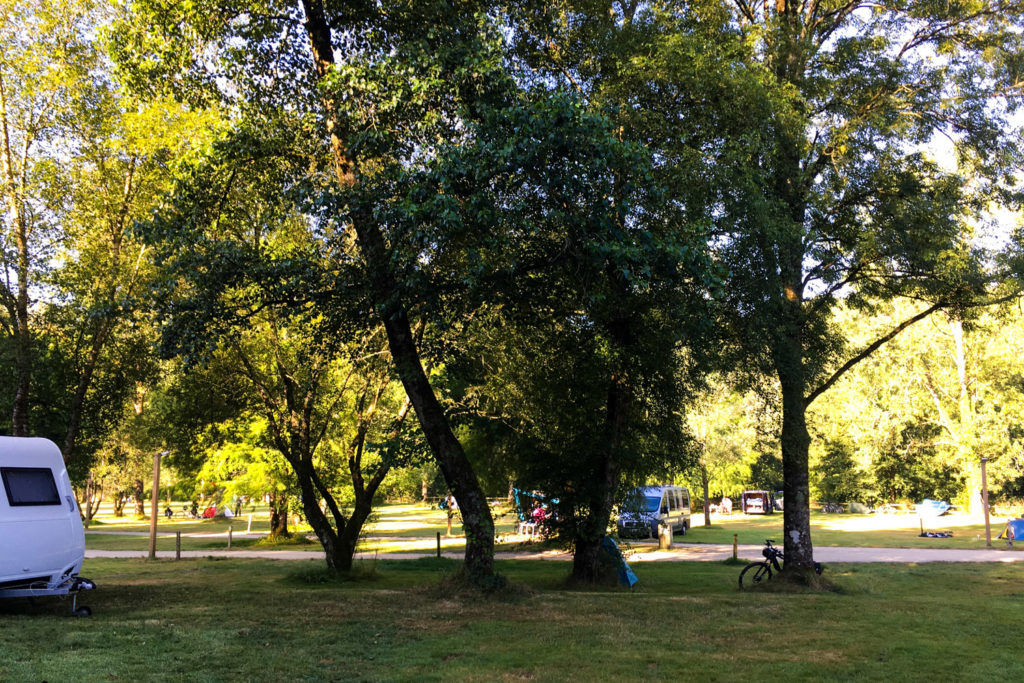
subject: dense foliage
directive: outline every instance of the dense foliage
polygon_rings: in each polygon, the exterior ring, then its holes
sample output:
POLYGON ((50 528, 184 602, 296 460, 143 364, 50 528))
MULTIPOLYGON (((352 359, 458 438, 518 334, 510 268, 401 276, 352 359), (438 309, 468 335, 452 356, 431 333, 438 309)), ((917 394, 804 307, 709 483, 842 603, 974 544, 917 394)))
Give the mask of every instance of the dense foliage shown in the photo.
POLYGON ((1020 200, 1021 3, 983 3, 699 0, 693 3, 577 0, 185 3, 48 1, 28 6, 2 2, 0 72, 4 218, 0 254, 0 352, 4 430, 47 435, 61 444, 88 516, 101 496, 142 499, 141 465, 154 451, 167 450, 181 491, 195 494, 198 479, 226 498, 272 494, 279 533, 287 533, 288 510, 301 509, 337 568, 346 568, 363 523, 382 490, 416 498, 455 493, 465 525, 467 569, 485 581, 493 572, 493 522, 485 499, 517 485, 558 499, 557 532, 576 552, 575 577, 596 579, 598 549, 625 489, 652 480, 681 479, 711 499, 755 487, 786 490, 786 555, 799 565, 814 559, 807 514, 812 499, 873 503, 933 496, 971 505, 979 493, 978 460, 988 458, 997 495, 1022 494, 1020 314, 1012 308, 1024 259, 1007 225, 1020 200))

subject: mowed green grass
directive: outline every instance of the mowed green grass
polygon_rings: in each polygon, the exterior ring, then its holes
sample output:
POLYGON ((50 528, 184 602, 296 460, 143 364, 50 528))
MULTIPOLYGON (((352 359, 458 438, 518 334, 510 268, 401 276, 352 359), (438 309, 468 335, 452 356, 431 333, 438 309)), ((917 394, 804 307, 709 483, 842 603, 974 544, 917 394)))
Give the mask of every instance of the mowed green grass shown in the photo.
MULTIPOLYGON (((447 532, 447 511, 416 504, 386 504, 377 506, 365 528, 372 535, 387 537, 433 537, 437 531, 447 532)), ((240 515, 231 520, 221 517, 210 519, 192 519, 182 516, 180 503, 171 503, 176 515, 168 520, 161 514, 158 520, 159 532, 206 533, 226 533, 229 525, 237 532, 249 530, 253 533, 269 533, 269 509, 265 506, 245 507, 240 515), (253 510, 251 525, 249 520, 250 510, 253 510)), ((149 533, 149 517, 141 518, 132 515, 114 516, 109 506, 105 506, 93 520, 87 531, 119 531, 149 533)), ((509 534, 519 525, 515 516, 507 506, 499 506, 492 509, 498 534, 509 534)), ((457 513, 453 516, 453 533, 461 533, 461 520, 457 513)), ((307 524, 290 525, 290 529, 299 533, 311 531, 307 524)))
MULTIPOLYGON (((964 515, 950 515, 924 521, 924 531, 950 531, 954 536, 947 538, 935 538, 921 537, 921 520, 914 515, 829 514, 813 512, 811 516, 811 530, 813 543, 818 546, 934 548, 986 548, 985 524, 964 515)), ((704 543, 732 543, 734 533, 740 544, 763 544, 765 539, 773 539, 782 544, 783 514, 776 513, 771 515, 747 515, 713 516, 711 526, 705 528, 702 514, 692 516, 693 526, 685 538, 675 537, 679 541, 704 543)), ((990 524, 993 546, 1005 547, 1005 542, 997 538, 1007 522, 1005 518, 992 518, 990 524)))
MULTIPOLYGON (((816 512, 811 514, 812 540, 818 546, 899 547, 914 548, 985 548, 985 525, 967 516, 947 516, 925 522, 926 531, 952 531, 952 538, 920 538, 920 521, 915 515, 881 515, 825 514, 816 512)), ((365 530, 361 550, 383 552, 429 552, 435 545, 436 533, 447 534, 447 517, 444 511, 416 505, 388 504, 379 507, 365 530)), ((767 537, 782 541, 783 514, 763 515, 712 516, 712 526, 704 527, 702 514, 692 515, 693 526, 686 536, 676 536, 677 542, 732 543, 735 534, 740 544, 761 545, 767 537)), ((183 550, 225 549, 229 522, 237 535, 249 527, 247 514, 230 522, 221 518, 213 520, 159 519, 158 529, 161 533, 181 530, 183 550), (188 537, 194 533, 211 535, 207 538, 188 537)), ((87 548, 109 550, 147 550, 149 538, 87 533, 87 548)), ((148 521, 100 516, 88 531, 125 531, 148 534, 148 521)), ((498 541, 514 541, 515 517, 499 507, 495 512, 498 541)), ((252 522, 252 532, 266 534, 269 528, 267 510, 258 507, 252 522)), ((457 516, 453 521, 453 539, 442 538, 446 551, 461 547, 461 524, 457 516)), ((992 518, 991 531, 994 546, 1005 548, 1005 542, 997 539, 1006 519, 992 518)), ((235 536, 231 547, 238 549, 253 549, 255 541, 235 536)), ((157 550, 174 550, 174 537, 159 537, 157 550)), ((309 533, 308 526, 293 527, 297 534, 309 533)), ((282 545, 281 549, 298 549, 303 546, 282 545)), ((1018 544, 1015 550, 1024 549, 1024 544, 1018 544)))
MULTIPOLYGON (((413 504, 389 504, 378 507, 365 529, 360 550, 385 552, 404 551, 427 551, 436 546, 436 534, 441 533, 445 550, 463 547, 461 520, 457 515, 453 518, 452 538, 447 538, 447 515, 445 511, 413 504)), ((266 507, 257 507, 250 525, 247 511, 232 520, 222 518, 193 520, 176 516, 169 520, 162 517, 158 519, 157 551, 173 551, 176 546, 175 532, 182 532, 181 546, 183 550, 226 549, 228 528, 234 531, 232 549, 293 550, 305 547, 288 544, 267 546, 239 536, 249 530, 254 534, 267 534, 269 530, 269 514, 266 507)), ((114 517, 110 510, 104 508, 86 531, 87 548, 106 550, 148 550, 149 521, 131 516, 114 517)), ((498 507, 495 511, 495 527, 499 540, 511 535, 518 525, 513 513, 498 507)), ((301 524, 290 527, 296 535, 312 534, 308 525, 301 524)), ((181 506, 175 502, 172 509, 180 511, 181 506)))
POLYGON ((1024 568, 1016 564, 830 565, 829 573, 842 593, 741 593, 735 588, 739 567, 710 563, 654 563, 635 567, 642 582, 632 591, 614 588, 568 590, 562 587, 569 565, 557 562, 499 561, 500 572, 529 591, 502 600, 438 589, 440 581, 456 564, 434 559, 408 562, 384 561, 362 568, 371 578, 347 582, 321 582, 320 563, 261 560, 182 561, 88 560, 83 574, 97 580, 98 589, 86 597, 95 614, 86 620, 68 617, 68 603, 50 599, 35 607, 22 600, 0 601, 0 680, 96 681, 103 680, 210 681, 433 680, 456 681, 529 680, 869 680, 873 681, 1018 680, 1024 678, 1024 659, 1017 654, 1018 635, 1024 627, 1024 568))

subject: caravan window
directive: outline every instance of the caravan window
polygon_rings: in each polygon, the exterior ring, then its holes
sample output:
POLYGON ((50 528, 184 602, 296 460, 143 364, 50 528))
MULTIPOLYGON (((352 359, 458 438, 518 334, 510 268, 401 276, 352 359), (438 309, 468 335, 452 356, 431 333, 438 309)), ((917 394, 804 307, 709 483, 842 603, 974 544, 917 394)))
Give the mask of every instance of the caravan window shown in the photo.
POLYGON ((0 468, 0 472, 9 504, 15 506, 61 505, 58 492, 52 472, 49 468, 0 468))

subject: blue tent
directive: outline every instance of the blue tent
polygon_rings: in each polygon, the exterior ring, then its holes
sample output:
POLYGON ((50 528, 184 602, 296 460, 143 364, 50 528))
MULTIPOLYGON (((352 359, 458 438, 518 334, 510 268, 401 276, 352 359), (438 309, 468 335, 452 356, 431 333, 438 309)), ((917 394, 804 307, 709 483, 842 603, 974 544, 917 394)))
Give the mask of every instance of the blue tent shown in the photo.
POLYGON ((1007 521, 1007 524, 1003 531, 998 538, 1007 538, 1008 541, 1019 540, 1024 540, 1024 519, 1012 519, 1007 521))
POLYGON ((611 556, 618 566, 618 576, 620 584, 631 588, 638 582, 638 578, 625 561, 615 540, 609 536, 606 535, 602 543, 602 548, 604 552, 611 556))

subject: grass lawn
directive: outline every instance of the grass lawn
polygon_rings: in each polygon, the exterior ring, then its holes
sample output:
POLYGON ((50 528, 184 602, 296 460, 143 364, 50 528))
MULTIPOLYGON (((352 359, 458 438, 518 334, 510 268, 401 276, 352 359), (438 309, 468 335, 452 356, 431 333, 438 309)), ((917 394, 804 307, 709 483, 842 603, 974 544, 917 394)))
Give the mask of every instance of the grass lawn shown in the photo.
MULTIPOLYGON (((812 539, 816 546, 935 548, 985 548, 985 525, 965 515, 949 515, 925 522, 925 531, 951 531, 954 535, 949 538, 922 538, 919 518, 914 515, 828 514, 811 512, 812 539)), ((677 540, 702 543, 732 543, 734 533, 741 544, 762 544, 767 537, 782 543, 783 516, 780 512, 772 515, 747 515, 713 516, 711 527, 703 527, 703 515, 694 515, 691 520, 694 525, 684 539, 677 536, 677 540)), ((1004 545, 997 537, 1005 525, 1005 518, 993 518, 990 523, 993 544, 1004 545)))
MULTIPOLYGON (((367 527, 372 535, 390 537, 433 537, 437 531, 445 532, 447 523, 447 511, 415 504, 386 504, 376 507, 367 527)), ((226 533, 230 522, 236 532, 248 528, 250 508, 245 507, 240 515, 231 520, 220 517, 209 519, 189 519, 181 515, 182 504, 172 502, 172 508, 177 513, 169 521, 161 515, 158 520, 158 527, 161 532, 168 531, 226 533)), ((92 521, 89 531, 122 531, 149 532, 149 517, 141 519, 132 515, 114 517, 110 507, 102 507, 99 514, 92 521)), ((493 510, 497 534, 510 534, 517 526, 514 515, 502 506, 493 510)), ((252 514, 251 532, 264 534, 269 532, 269 512, 267 506, 257 506, 252 514)), ((453 520, 453 531, 461 531, 461 519, 456 515, 453 520)), ((308 525, 301 524, 290 527, 297 532, 309 531, 308 525)))
MULTIPOLYGON (((953 531, 952 538, 920 538, 920 521, 915 515, 827 514, 813 512, 811 518, 813 543, 820 546, 900 547, 913 548, 985 548, 985 526, 966 516, 950 515, 925 523, 927 531, 953 531)), ((389 504, 378 507, 366 530, 360 550, 386 552, 427 552, 436 546, 436 533, 446 534, 446 511, 405 504, 389 504)), ((748 515, 713 516, 711 527, 703 527, 703 514, 692 515, 693 527, 685 537, 677 535, 676 541, 731 544, 735 533, 741 544, 761 545, 767 537, 782 542, 782 514, 748 515)), ((222 518, 210 520, 192 520, 176 517, 169 521, 161 518, 158 523, 160 533, 181 531, 183 550, 225 549, 229 521, 222 518), (187 537, 193 533, 212 534, 209 538, 187 537)), ((148 550, 148 538, 87 533, 87 547, 93 549, 148 550)), ((88 531, 124 531, 148 534, 148 521, 100 515, 88 531)), ((515 529, 514 516, 499 508, 495 513, 499 550, 515 529)), ((252 521, 252 532, 266 534, 269 529, 267 508, 257 508, 252 521)), ((249 524, 247 512, 230 522, 236 534, 244 532, 249 524)), ((1005 522, 1004 518, 992 518, 992 543, 1002 546, 1003 542, 996 539, 1005 522)), ((158 539, 158 550, 174 550, 174 537, 162 537, 158 539)), ((234 537, 232 547, 239 549, 254 547, 255 541, 234 537)), ((445 548, 451 550, 461 546, 463 540, 442 538, 445 548)), ((461 537, 461 525, 457 516, 453 524, 453 534, 461 537)), ((292 527, 297 534, 310 533, 309 527, 292 527)), ((297 549, 291 545, 282 545, 282 549, 297 549)))
MULTIPOLYGON (((317 541, 308 539, 304 536, 296 536, 278 543, 270 543, 263 539, 251 538, 241 538, 236 535, 232 539, 231 550, 249 549, 254 550, 300 550, 321 551, 321 546, 317 541)), ((87 549, 106 550, 122 550, 145 551, 149 548, 148 535, 138 535, 134 536, 124 535, 86 534, 87 549)), ((186 536, 183 531, 181 542, 181 550, 227 550, 227 534, 205 537, 186 536)), ((174 536, 158 535, 156 546, 157 551, 174 551, 176 547, 176 540, 174 536)))
MULTIPOLYGON (((364 540, 359 549, 367 551, 428 551, 436 546, 436 533, 441 532, 444 548, 460 548, 463 544, 461 522, 457 515, 453 520, 453 538, 446 538, 447 512, 438 509, 406 504, 389 504, 378 507, 364 531, 364 540)), ((168 521, 161 516, 158 521, 158 534, 172 534, 176 531, 182 532, 182 550, 225 549, 227 541, 226 535, 230 523, 236 535, 232 541, 232 548, 287 549, 303 549, 289 544, 269 547, 258 545, 252 540, 237 537, 250 527, 247 510, 232 520, 222 518, 195 520, 177 516, 168 521), (208 539, 188 534, 209 534, 208 539)), ((103 509, 86 531, 86 546, 91 549, 114 550, 148 550, 149 521, 132 516, 114 517, 111 510, 103 509), (113 532, 140 534, 136 536, 101 533, 113 532)), ((518 525, 513 515, 500 509, 495 511, 495 527, 499 537, 510 536, 518 525)), ((250 529, 253 534, 269 534, 269 514, 266 507, 256 507, 250 529)), ((157 550, 175 550, 175 537, 158 535, 157 550)), ((290 527, 295 534, 311 534, 309 525, 302 524, 290 527)), ((174 502, 172 509, 180 511, 181 505, 174 502)), ((315 544, 311 549, 319 550, 319 545, 315 544)))
POLYGON ((564 590, 561 586, 569 566, 558 562, 499 561, 500 572, 531 590, 504 601, 442 591, 437 584, 455 563, 433 559, 407 562, 385 561, 363 566, 363 581, 323 582, 319 562, 87 560, 84 573, 100 585, 87 599, 95 614, 86 620, 68 617, 68 604, 49 598, 35 607, 22 600, 0 601, 0 680, 165 680, 169 681, 306 680, 667 680, 690 678, 727 681, 747 679, 909 681, 1023 679, 1024 664, 1012 645, 1024 626, 1024 567, 1016 564, 830 565, 829 572, 843 593, 740 593, 735 588, 739 567, 713 563, 653 563, 636 568, 642 582, 632 592, 621 589, 564 590))

